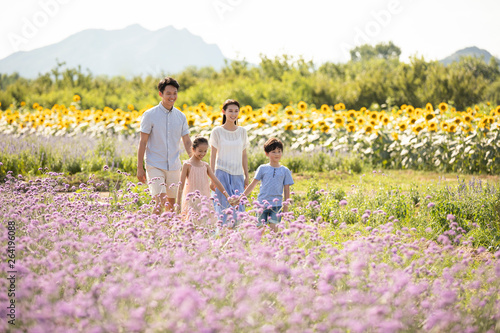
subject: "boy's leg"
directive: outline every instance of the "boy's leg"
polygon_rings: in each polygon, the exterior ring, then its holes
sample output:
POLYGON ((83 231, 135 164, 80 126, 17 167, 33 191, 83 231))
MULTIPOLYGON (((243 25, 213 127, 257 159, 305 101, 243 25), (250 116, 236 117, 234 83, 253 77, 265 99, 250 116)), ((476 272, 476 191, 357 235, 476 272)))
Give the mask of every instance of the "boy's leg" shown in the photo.
POLYGON ((277 226, 281 219, 281 215, 277 215, 281 213, 282 206, 273 206, 270 210, 268 224, 271 229, 275 232, 279 231, 277 226))

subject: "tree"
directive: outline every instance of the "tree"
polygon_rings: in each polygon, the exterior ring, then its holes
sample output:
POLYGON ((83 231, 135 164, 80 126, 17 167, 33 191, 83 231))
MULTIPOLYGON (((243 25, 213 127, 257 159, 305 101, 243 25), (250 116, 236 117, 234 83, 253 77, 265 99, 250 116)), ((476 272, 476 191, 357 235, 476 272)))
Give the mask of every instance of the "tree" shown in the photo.
POLYGON ((374 46, 367 44, 362 45, 356 47, 350 51, 351 59, 353 61, 365 61, 374 58, 386 59, 387 60, 394 59, 398 59, 401 53, 401 49, 395 45, 394 45, 392 41, 388 43, 380 43, 374 46))

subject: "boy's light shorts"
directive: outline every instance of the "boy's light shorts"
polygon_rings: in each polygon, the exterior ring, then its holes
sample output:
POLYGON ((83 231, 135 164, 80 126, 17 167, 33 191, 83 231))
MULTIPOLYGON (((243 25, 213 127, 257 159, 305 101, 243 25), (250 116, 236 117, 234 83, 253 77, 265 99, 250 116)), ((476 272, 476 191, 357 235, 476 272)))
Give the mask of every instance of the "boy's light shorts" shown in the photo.
POLYGON ((180 170, 169 171, 157 168, 146 164, 146 173, 148 181, 149 187, 150 192, 153 197, 161 193, 166 193, 169 198, 176 198, 178 188, 178 184, 180 179, 180 170))

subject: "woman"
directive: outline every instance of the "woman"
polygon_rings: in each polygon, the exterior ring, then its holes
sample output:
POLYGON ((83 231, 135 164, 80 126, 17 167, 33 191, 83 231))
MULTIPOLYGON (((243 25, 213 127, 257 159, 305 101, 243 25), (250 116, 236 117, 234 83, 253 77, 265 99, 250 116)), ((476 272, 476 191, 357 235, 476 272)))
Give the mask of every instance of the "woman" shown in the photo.
MULTIPOLYGON (((209 142, 211 146, 211 161, 210 166, 214 170, 217 177, 230 196, 243 194, 245 187, 249 184, 247 151, 248 143, 248 139, 246 129, 237 124, 240 108, 240 104, 235 100, 229 99, 224 102, 222 109, 223 117, 222 126, 215 127, 211 133, 209 142)), ((223 224, 230 223, 234 226, 237 222, 236 210, 243 211, 245 206, 233 207, 232 221, 227 222, 228 210, 231 206, 223 194, 211 183, 211 189, 215 191, 215 200, 214 204, 217 215, 222 218, 223 224)))

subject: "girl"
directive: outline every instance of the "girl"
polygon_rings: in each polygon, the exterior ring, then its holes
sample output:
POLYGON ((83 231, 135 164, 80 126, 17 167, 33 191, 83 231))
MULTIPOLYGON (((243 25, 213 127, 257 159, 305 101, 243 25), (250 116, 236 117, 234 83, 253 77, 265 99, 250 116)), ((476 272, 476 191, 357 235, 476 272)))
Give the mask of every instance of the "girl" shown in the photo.
MULTIPOLYGON (((210 143, 212 151, 210 164, 217 178, 228 192, 229 196, 237 195, 238 196, 244 192, 244 188, 249 184, 247 151, 248 143, 247 133, 245 128, 238 126, 237 121, 240 109, 240 104, 235 100, 229 99, 224 102, 222 109, 223 117, 222 126, 218 126, 214 128, 210 136, 210 143)), ((214 184, 211 184, 211 189, 215 191, 215 200, 214 204, 218 217, 222 217, 223 224, 226 224, 228 209, 231 206, 226 197, 220 190, 216 190, 214 184)), ((233 225, 237 223, 236 213, 237 212, 233 211, 233 225)), ((240 205, 238 211, 245 211, 244 206, 240 205)))
POLYGON ((202 161, 207 152, 209 146, 207 138, 201 137, 196 137, 192 144, 192 155, 190 159, 183 164, 177 196, 180 199, 178 207, 178 211, 187 216, 187 218, 198 224, 197 222, 206 221, 210 214, 210 210, 208 200, 210 196, 210 187, 208 178, 210 178, 224 198, 228 199, 228 194, 224 187, 216 177, 208 163, 202 161))

